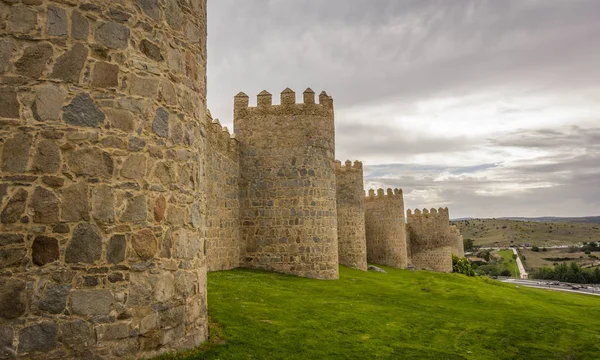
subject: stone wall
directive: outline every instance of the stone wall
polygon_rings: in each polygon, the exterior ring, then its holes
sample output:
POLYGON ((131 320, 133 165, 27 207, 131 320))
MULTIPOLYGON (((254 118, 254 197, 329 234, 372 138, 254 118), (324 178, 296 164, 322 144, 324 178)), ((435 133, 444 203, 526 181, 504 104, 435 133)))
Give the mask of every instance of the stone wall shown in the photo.
POLYGON ((209 115, 208 136, 208 148, 207 183, 208 195, 207 226, 207 263, 208 271, 223 270, 237 268, 240 263, 240 218, 239 195, 239 179, 240 175, 239 160, 239 145, 237 140, 231 136, 226 127, 222 127, 218 120, 213 120, 209 115))
POLYGON ((464 239, 462 235, 461 236, 460 231, 455 225, 451 225, 450 227, 450 231, 454 234, 455 238, 455 241, 454 246, 452 250, 452 254, 460 257, 464 257, 464 239))
POLYGON ((336 188, 338 235, 338 245, 339 263, 354 268, 367 271, 367 256, 365 226, 365 203, 363 179, 363 168, 361 162, 355 161, 353 165, 351 161, 347 160, 344 167, 341 162, 336 161, 336 188))
POLYGON ((315 93, 308 88, 304 93, 304 104, 296 103, 295 93, 288 88, 281 93, 281 105, 272 105, 272 95, 264 91, 259 95, 257 107, 249 107, 249 97, 241 92, 235 97, 234 114, 234 124, 236 136, 240 144, 240 161, 241 241, 246 245, 243 266, 323 279, 334 279, 338 277, 338 262, 336 196, 334 153, 335 148, 333 102, 325 92, 321 93, 319 104, 315 104, 315 93))
POLYGON ((387 189, 387 196, 382 189, 377 189, 377 197, 371 188, 365 201, 365 224, 368 262, 383 265, 399 268, 407 268, 407 247, 405 229, 403 195, 401 190, 397 189, 387 189))
POLYGON ((205 182, 206 138, 206 0, 182 0, 92 1, 4 0, 0 4, 0 239, 0 357, 53 358, 107 358, 152 356, 167 351, 194 347, 207 339, 205 237, 206 186, 205 182))
POLYGON ((414 213, 410 210, 407 211, 407 231, 411 256, 412 264, 415 268, 422 269, 428 269, 441 272, 452 272, 452 261, 451 256, 456 246, 457 237, 449 225, 449 215, 447 207, 439 210, 433 209, 429 210, 425 209, 421 210, 417 209, 414 213))

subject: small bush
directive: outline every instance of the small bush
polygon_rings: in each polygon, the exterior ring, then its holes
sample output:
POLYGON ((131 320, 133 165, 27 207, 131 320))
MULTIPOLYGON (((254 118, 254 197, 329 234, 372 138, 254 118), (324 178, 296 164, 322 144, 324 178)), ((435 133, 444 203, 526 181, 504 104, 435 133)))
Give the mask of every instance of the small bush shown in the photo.
POLYGON ((468 259, 464 258, 460 258, 457 256, 453 255, 452 257, 453 271, 455 273, 463 274, 469 276, 475 276, 475 272, 472 267, 471 264, 468 259))

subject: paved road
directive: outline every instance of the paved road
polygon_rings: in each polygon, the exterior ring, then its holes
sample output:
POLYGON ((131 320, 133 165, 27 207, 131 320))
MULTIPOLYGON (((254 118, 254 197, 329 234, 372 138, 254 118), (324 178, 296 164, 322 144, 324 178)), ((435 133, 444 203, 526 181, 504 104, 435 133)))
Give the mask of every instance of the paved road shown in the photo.
POLYGON ((516 260, 520 274, 520 278, 523 279, 528 279, 528 273, 526 272, 519 255, 516 249, 515 248, 511 248, 515 256, 516 254, 516 260))
POLYGON ((501 279, 500 281, 513 284, 530 287, 537 288, 560 291, 600 296, 600 287, 594 287, 587 285, 583 285, 563 283, 551 281, 543 281, 525 280, 508 278, 506 279, 501 279))

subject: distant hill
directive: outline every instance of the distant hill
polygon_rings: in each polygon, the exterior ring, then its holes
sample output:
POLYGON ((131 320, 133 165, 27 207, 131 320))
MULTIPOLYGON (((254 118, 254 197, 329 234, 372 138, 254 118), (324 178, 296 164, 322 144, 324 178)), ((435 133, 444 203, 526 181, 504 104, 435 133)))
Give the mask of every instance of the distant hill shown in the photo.
MULTIPOLYGON (((588 217, 503 217, 491 219, 491 217, 489 220, 499 219, 520 221, 539 222, 553 222, 560 223, 564 222, 571 223, 593 223, 600 224, 600 216, 590 216, 588 217)), ((462 218, 451 219, 451 221, 471 220, 476 219, 471 217, 466 217, 462 218)))
POLYGON ((600 219, 599 217, 586 217, 586 218, 544 218, 546 219, 557 219, 553 221, 542 221, 543 218, 529 219, 522 218, 484 219, 474 219, 452 220, 451 223, 457 226, 465 239, 473 239, 476 245, 495 246, 504 246, 528 244, 542 246, 573 245, 593 241, 600 241, 600 222, 591 221, 591 219, 600 219), (581 219, 588 219, 582 222, 581 219), (573 221, 577 219, 581 221, 573 221))

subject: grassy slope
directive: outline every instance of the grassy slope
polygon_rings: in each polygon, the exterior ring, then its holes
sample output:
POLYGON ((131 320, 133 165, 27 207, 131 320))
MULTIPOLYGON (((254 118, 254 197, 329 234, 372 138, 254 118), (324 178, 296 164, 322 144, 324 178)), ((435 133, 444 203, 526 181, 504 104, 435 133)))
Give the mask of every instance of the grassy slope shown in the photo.
POLYGON ((181 359, 369 359, 375 358, 400 359, 600 359, 600 298, 588 296, 522 288, 482 278, 468 278, 461 275, 411 271, 385 268, 390 274, 368 273, 342 267, 340 281, 321 281, 241 269, 230 271, 210 273, 208 278, 209 314, 223 332, 224 344, 205 345, 202 350, 176 356, 181 359))
POLYGON ((465 239, 469 238, 473 239, 476 245, 495 246, 508 246, 514 243, 520 245, 524 243, 534 244, 540 246, 566 245, 575 244, 592 241, 600 241, 600 225, 592 223, 550 223, 492 219, 474 219, 451 222, 458 227, 465 239))

